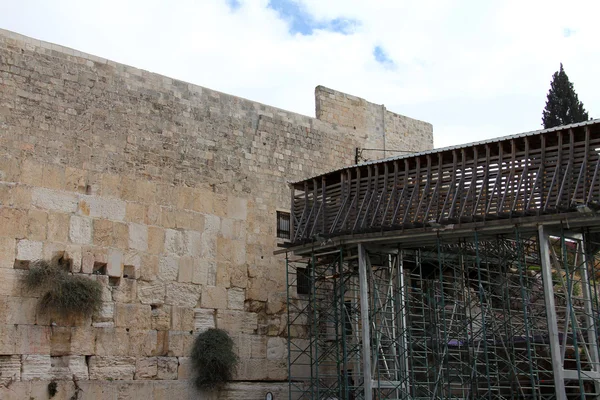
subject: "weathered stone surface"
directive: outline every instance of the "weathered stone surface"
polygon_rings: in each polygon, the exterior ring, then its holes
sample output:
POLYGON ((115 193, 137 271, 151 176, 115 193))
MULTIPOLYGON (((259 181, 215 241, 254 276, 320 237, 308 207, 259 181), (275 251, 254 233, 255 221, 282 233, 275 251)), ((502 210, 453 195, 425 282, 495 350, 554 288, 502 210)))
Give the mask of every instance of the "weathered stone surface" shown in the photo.
POLYGON ((95 351, 93 354, 101 356, 120 356, 127 355, 129 350, 129 335, 125 328, 103 327, 95 327, 95 351))
POLYGON ((204 331, 211 328, 215 328, 215 311, 211 309, 205 309, 195 308, 194 311, 194 329, 200 332, 204 331))
POLYGON ((74 215, 70 219, 69 236, 69 240, 74 243, 81 244, 92 244, 92 224, 91 219, 74 215))
POLYGON ((94 196, 80 195, 79 202, 79 212, 85 215, 96 218, 102 218, 110 220, 122 221, 125 219, 126 209, 126 203, 122 200, 111 198, 106 198, 98 196, 94 196))
POLYGON ((194 316, 195 314, 192 308, 187 307, 171 306, 171 329, 185 331, 189 331, 194 329, 194 316))
POLYGON ((173 379, 177 379, 178 369, 178 361, 177 357, 157 357, 157 378, 165 380, 173 379))
POLYGON ((227 289, 223 287, 213 286, 208 286, 203 289, 202 293, 201 306, 202 308, 206 308, 223 309, 227 308, 228 297, 227 293, 227 289))
POLYGON ((228 296, 227 305, 228 309, 235 310, 244 310, 245 294, 245 289, 232 288, 227 290, 227 298, 228 296))
POLYGON ((123 272, 123 253, 118 250, 111 249, 108 253, 107 266, 107 274, 112 277, 121 277, 123 272))
POLYGON ((10 237, 0 237, 0 268, 13 268, 15 258, 16 254, 16 242, 14 238, 10 237))
POLYGON ((63 243, 67 242, 69 230, 69 225, 70 217, 68 214, 58 213, 49 213, 48 217, 47 236, 47 240, 63 243))
POLYGON ((50 373, 54 379, 61 380, 70 380, 74 379, 81 380, 89 380, 88 367, 84 356, 64 356, 62 357, 51 357, 51 368, 50 373))
POLYGON ((158 278, 163 281, 176 281, 177 279, 179 269, 178 260, 176 257, 168 256, 163 256, 159 258, 158 269, 158 278))
POLYGON ((68 213, 73 213, 77 211, 78 205, 78 200, 77 196, 71 193, 42 188, 34 188, 32 192, 32 204, 36 207, 42 209, 68 213))
POLYGON ((269 337, 267 343, 267 359, 272 360, 281 360, 287 357, 287 341, 285 338, 277 337, 269 337))
POLYGON ((0 356, 0 385, 6 385, 13 381, 17 381, 21 379, 21 356, 17 355, 10 355, 8 356, 0 356))
POLYGON ((50 355, 55 356, 62 356, 70 354, 71 331, 71 327, 53 326, 51 327, 50 346, 50 355))
POLYGON ((189 357, 178 357, 179 366, 178 367, 178 379, 181 380, 186 380, 191 378, 192 374, 191 368, 190 359, 189 357))
POLYGON ((137 356, 150 356, 157 355, 158 351, 158 344, 159 344, 157 331, 153 330, 137 329, 131 328, 133 329, 129 329, 129 344, 128 355, 137 356))
POLYGON ((133 380, 135 371, 136 357, 110 356, 105 357, 91 356, 89 363, 89 378, 95 380, 133 380))
POLYGON ((154 330, 165 331, 170 329, 171 323, 170 319, 171 317, 170 306, 166 305, 159 305, 153 307, 151 311, 151 328, 154 330))
POLYGON ((129 304, 115 303, 115 327, 129 327, 139 329, 150 329, 151 323, 151 308, 149 305, 137 304, 129 304))
POLYGON ((20 296, 23 294, 30 295, 27 293, 23 293, 24 291, 23 278, 27 272, 23 270, 8 269, 0 269, 0 294, 7 296, 20 296))
POLYGON ((16 260, 25 260, 29 261, 38 260, 42 258, 42 253, 43 243, 39 241, 23 240, 19 240, 17 243, 17 249, 16 260))
POLYGON ((93 318, 94 322, 103 322, 112 321, 114 318, 114 303, 112 302, 103 302, 99 310, 94 314, 93 318))
POLYGON ((71 328, 70 354, 75 355, 91 355, 95 353, 96 341, 96 335, 95 328, 87 326, 85 327, 75 327, 71 328))
POLYGON ((134 379, 139 380, 155 379, 157 377, 158 369, 157 357, 144 357, 136 359, 135 372, 134 379))
POLYGON ((217 328, 226 330, 229 332, 253 333, 258 327, 258 314, 241 311, 225 310, 217 310, 216 316, 217 324, 217 328))
POLYGON ((2 296, 0 299, 0 318, 4 324, 36 324, 36 315, 38 307, 38 298, 20 297, 6 297, 2 296))
POLYGON ((51 368, 51 359, 50 355, 30 354, 32 355, 23 355, 21 358, 21 379, 25 381, 30 380, 48 380, 52 379, 51 368))
POLYGON ((113 301, 121 303, 128 303, 135 302, 138 294, 137 285, 137 280, 133 279, 126 278, 122 278, 118 286, 112 289, 112 293, 113 301))
POLYGON ((15 354, 49 354, 51 350, 51 345, 50 341, 52 333, 50 327, 33 325, 17 325, 17 332, 15 354))
POLYGON ((129 225, 129 247, 136 250, 143 251, 148 251, 148 230, 146 225, 131 223, 129 225))
POLYGON ((137 296, 139 301, 143 304, 153 304, 155 305, 164 303, 166 294, 166 290, 165 283, 160 281, 150 282, 139 281, 137 285, 137 296))
POLYGON ((202 288, 198 285, 182 283, 166 283, 166 304, 185 307, 196 307, 201 296, 202 288))

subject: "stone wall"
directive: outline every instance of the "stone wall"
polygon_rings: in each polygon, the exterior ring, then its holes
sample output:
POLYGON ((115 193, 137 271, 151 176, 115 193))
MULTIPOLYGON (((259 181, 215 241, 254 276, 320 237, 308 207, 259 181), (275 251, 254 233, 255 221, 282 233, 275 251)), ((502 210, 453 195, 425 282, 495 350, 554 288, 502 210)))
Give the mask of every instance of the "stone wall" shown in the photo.
POLYGON ((371 103, 361 98, 320 86, 315 89, 316 109, 316 115, 318 119, 353 130, 363 143, 362 147, 368 149, 389 150, 387 151, 379 151, 367 150, 362 153, 362 157, 370 160, 405 154, 396 150, 400 150, 408 152, 431 149, 433 141, 433 128, 431 124, 400 115, 389 111, 382 105, 371 103))
MULTIPOLYGON (((0 31, 0 398, 47 398, 47 382, 59 380, 59 399, 69 399, 80 387, 80 398, 155 398, 199 398, 189 386, 188 354, 196 333, 210 327, 224 328, 233 336, 240 361, 235 381, 218 397, 236 399, 262 399, 267 389, 284 396, 287 376, 285 266, 281 257, 272 255, 276 247, 276 211, 290 208, 288 183, 354 162, 354 149, 369 143, 362 131, 285 111, 5 31, 0 31), (31 261, 49 258, 63 250, 72 261, 72 272, 99 281, 104 289, 102 310, 87 318, 70 318, 39 311, 39 293, 25 289, 22 280, 31 261)), ((433 141, 410 141, 413 151, 430 148, 433 141)))

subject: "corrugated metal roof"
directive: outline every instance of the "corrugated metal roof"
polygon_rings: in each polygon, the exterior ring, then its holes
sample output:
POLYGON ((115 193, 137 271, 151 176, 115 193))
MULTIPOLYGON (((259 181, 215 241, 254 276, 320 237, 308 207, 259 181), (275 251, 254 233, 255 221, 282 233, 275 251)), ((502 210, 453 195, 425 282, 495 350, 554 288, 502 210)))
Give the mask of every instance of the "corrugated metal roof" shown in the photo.
POLYGON ((347 166, 294 182, 290 182, 290 184, 295 184, 316 178, 352 168, 369 165, 383 163, 396 160, 402 160, 408 158, 417 157, 430 154, 435 154, 446 151, 466 148, 484 144, 496 143, 501 141, 528 136, 532 136, 560 130, 564 130, 572 128, 590 125, 600 124, 600 119, 594 119, 588 121, 539 130, 526 132, 489 139, 463 144, 456 145, 413 153, 385 158, 386 159, 373 160, 362 163, 347 166))

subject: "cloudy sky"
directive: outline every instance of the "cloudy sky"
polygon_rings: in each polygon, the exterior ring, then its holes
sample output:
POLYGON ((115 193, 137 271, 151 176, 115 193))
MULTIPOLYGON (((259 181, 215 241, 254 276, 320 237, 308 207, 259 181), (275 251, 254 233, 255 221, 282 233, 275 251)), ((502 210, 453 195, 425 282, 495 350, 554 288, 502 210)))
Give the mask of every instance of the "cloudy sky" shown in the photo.
POLYGON ((436 147, 451 145, 541 128, 541 115, 552 75, 562 63, 591 117, 600 117, 600 53, 598 41, 600 37, 600 0, 509 0, 497 1, 475 0, 105 0, 98 2, 75 0, 0 0, 0 27, 210 88, 308 115, 314 116, 314 87, 319 84, 359 96, 386 106, 389 110, 433 123, 436 147))

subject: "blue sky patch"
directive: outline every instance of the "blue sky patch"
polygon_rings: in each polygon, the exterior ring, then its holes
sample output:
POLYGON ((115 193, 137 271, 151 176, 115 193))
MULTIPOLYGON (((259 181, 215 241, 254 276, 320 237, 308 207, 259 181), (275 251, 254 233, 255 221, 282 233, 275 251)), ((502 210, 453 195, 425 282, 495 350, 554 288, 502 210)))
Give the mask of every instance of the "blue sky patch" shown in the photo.
POLYGON ((240 8, 241 6, 241 4, 239 0, 225 0, 230 9, 234 11, 240 8))
POLYGON ((340 18, 336 18, 331 20, 319 21, 314 18, 306 9, 297 2, 293 0, 270 0, 267 6, 278 13, 280 17, 288 22, 290 26, 289 32, 293 34, 298 33, 302 35, 312 35, 315 30, 325 30, 333 32, 337 32, 346 35, 351 34, 358 25, 358 21, 352 19, 340 18))
POLYGON ((376 61, 386 67, 390 68, 394 66, 394 62, 393 61, 387 54, 381 46, 375 46, 373 50, 373 55, 376 61))
POLYGON ((563 32, 563 36, 566 38, 567 38, 573 35, 576 31, 570 28, 564 28, 563 32))

